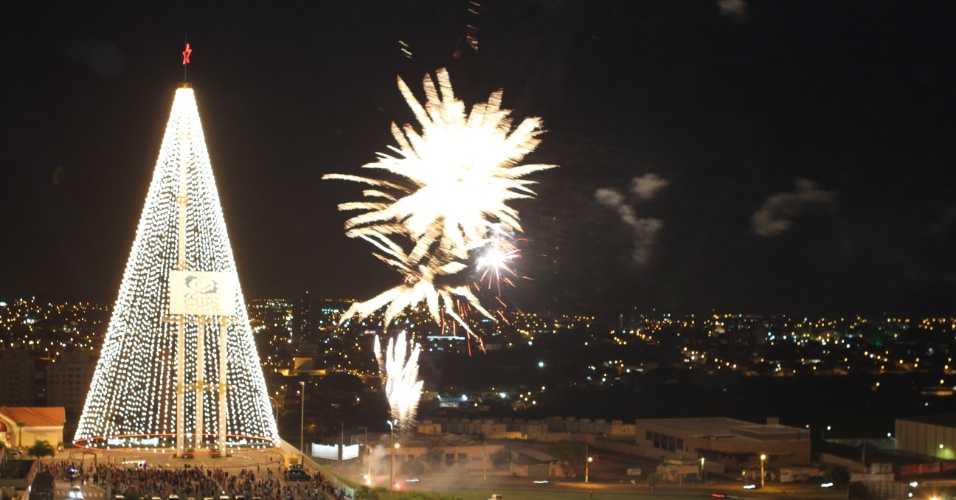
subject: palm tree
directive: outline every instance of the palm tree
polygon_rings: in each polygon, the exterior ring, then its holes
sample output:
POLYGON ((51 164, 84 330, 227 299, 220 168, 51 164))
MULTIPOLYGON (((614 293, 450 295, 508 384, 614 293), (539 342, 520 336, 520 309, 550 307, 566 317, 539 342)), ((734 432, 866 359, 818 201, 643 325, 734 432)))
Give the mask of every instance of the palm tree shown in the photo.
POLYGON ((48 441, 42 440, 37 440, 34 445, 30 447, 27 451, 28 455, 37 457, 37 458, 42 460, 43 456, 48 456, 52 457, 56 454, 53 447, 48 441))
POLYGON ((16 425, 17 425, 19 430, 18 439, 18 443, 17 448, 22 448, 23 445, 22 440, 22 428, 26 426, 26 422, 17 422, 16 425))

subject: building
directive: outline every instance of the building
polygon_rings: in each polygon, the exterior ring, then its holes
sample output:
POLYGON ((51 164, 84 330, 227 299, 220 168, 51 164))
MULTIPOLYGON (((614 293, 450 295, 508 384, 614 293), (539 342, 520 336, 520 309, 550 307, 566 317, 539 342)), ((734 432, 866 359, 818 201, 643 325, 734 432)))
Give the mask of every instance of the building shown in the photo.
POLYGON ((637 434, 635 438, 639 455, 664 461, 668 459, 701 459, 707 470, 721 473, 759 466, 761 456, 766 456, 766 466, 803 465, 811 463, 810 432, 805 429, 782 425, 774 418, 770 418, 766 424, 760 424, 722 417, 701 418, 644 419, 635 421, 637 434))
POLYGON ((312 297, 307 290, 303 297, 298 300, 294 309, 293 318, 294 316, 294 338, 297 343, 305 342, 313 340, 318 328, 320 310, 312 297))
POLYGON ((55 447, 63 442, 63 432, 65 421, 65 411, 63 407, 18 407, 0 406, 0 443, 10 447, 30 447, 40 440, 46 441, 55 447))
POLYGON ((61 406, 65 408, 66 415, 70 430, 74 430, 82 412, 88 390, 91 384, 96 365, 96 356, 85 352, 74 352, 65 352, 58 358, 47 366, 46 374, 47 390, 47 404, 51 406, 61 406))
MULTIPOLYGON (((438 424, 438 433, 441 433, 443 428, 447 433, 472 436, 483 436, 489 439, 519 439, 524 438, 519 428, 519 424, 509 421, 496 420, 492 419, 481 419, 456 418, 452 419, 444 419, 438 424)), ((419 432, 422 432, 422 426, 419 424, 419 432)), ((432 424, 431 420, 425 423, 432 424)))
POLYGON ((895 420, 895 431, 897 450, 901 452, 942 460, 956 460, 956 414, 929 415, 895 420))
POLYGON ((510 451, 510 472, 515 476, 524 477, 528 477, 536 479, 544 479, 567 476, 566 471, 555 457, 542 451, 531 448, 521 448, 510 451))
POLYGON ((0 405, 19 406, 36 406, 45 403, 44 363, 35 352, 23 349, 0 349, 0 381, 0 405))
MULTIPOLYGON (((405 464, 419 459, 427 470, 433 471, 440 470, 448 470, 489 471, 493 470, 493 465, 490 457, 504 447, 502 444, 487 442, 465 436, 447 435, 438 436, 417 434, 412 436, 395 437, 394 459, 397 470, 402 470, 405 464)), ((389 445, 389 435, 382 435, 380 441, 387 449, 389 445)))
POLYGON ((635 436, 636 429, 634 424, 626 424, 621 420, 616 420, 608 421, 604 419, 580 419, 572 417, 550 417, 546 420, 549 432, 565 432, 576 434, 617 437, 622 438, 630 438, 635 436))
MULTIPOLYGON (((38 460, 7 459, 4 457, 0 462, 0 495, 1 499, 17 499, 34 498, 31 489, 31 485, 40 473, 38 460)), ((53 485, 52 477, 48 473, 45 479, 49 479, 49 484, 53 485)), ((53 498, 52 494, 48 497, 40 496, 36 498, 53 498)), ((0 450, 0 457, 3 457, 4 450, 0 450)))
MULTIPOLYGON (((514 439, 552 441, 567 439, 591 441, 598 437, 614 440, 633 440, 635 433, 635 425, 618 420, 609 421, 602 419, 593 420, 570 417, 549 417, 543 420, 501 419, 472 419, 461 417, 432 418, 433 422, 439 425, 439 432, 467 435, 482 435, 489 439, 514 439)), ((424 432, 420 425, 419 432, 424 432)))

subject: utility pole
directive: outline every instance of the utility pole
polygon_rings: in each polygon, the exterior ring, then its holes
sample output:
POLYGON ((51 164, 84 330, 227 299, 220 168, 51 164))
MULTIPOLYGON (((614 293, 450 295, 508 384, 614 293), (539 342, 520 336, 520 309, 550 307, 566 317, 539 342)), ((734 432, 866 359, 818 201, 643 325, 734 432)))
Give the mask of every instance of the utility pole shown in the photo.
POLYGON ((363 444, 363 461, 364 461, 368 471, 366 477, 366 485, 371 485, 371 466, 369 458, 368 435, 368 426, 363 426, 359 429, 364 429, 365 433, 365 440, 363 444))
POLYGON ((301 406, 300 429, 300 464, 304 465, 304 402, 305 390, 304 392, 305 382, 303 381, 299 381, 300 386, 301 398, 301 406))
POLYGON ((765 485, 765 481, 764 464, 767 457, 766 454, 761 454, 760 457, 761 482, 761 487, 762 489, 765 485))
POLYGON ((390 427, 390 453, 389 476, 389 498, 392 499, 392 493, 394 485, 393 473, 394 463, 394 425, 391 419, 388 423, 390 427))
POLYGON ((585 455, 586 459, 585 466, 585 483, 589 483, 589 466, 592 460, 590 456, 589 455, 589 445, 585 444, 585 455))

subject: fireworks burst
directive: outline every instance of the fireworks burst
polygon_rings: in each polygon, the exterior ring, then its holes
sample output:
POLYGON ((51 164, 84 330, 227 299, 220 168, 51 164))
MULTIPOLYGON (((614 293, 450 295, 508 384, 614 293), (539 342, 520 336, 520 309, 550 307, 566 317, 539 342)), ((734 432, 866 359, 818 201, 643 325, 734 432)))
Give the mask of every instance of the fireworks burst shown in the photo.
POLYGON ((396 422, 399 432, 406 432, 414 429, 415 417, 423 386, 423 381, 418 380, 418 360, 420 353, 420 346, 411 341, 411 353, 408 355, 408 345, 406 341, 405 332, 401 332, 396 339, 389 340, 383 359, 380 339, 376 335, 374 347, 374 351, 384 383, 385 392, 390 406, 391 421, 396 422))
POLYGON ((485 284, 488 289, 495 288, 500 296, 500 284, 504 283, 510 286, 514 286, 514 282, 510 278, 517 275, 510 266, 513 261, 519 257, 519 251, 509 236, 503 233, 499 227, 495 227, 492 231, 487 245, 481 252, 476 261, 476 267, 480 274, 479 281, 485 284))
POLYGON ((403 277, 403 283, 365 302, 355 304, 340 318, 343 322, 354 316, 362 320, 378 309, 387 306, 384 316, 385 327, 405 308, 424 302, 435 321, 441 325, 441 314, 450 316, 470 334, 474 334, 456 310, 456 302, 465 302, 486 317, 494 319, 480 304, 462 275, 471 253, 493 244, 495 228, 507 234, 522 232, 517 211, 507 204, 512 200, 533 197, 526 175, 555 166, 542 164, 518 165, 539 143, 541 119, 527 118, 513 128, 509 110, 501 109, 502 91, 492 93, 487 103, 476 104, 468 114, 463 102, 455 97, 447 71, 442 68, 436 72, 437 82, 428 75, 424 80, 426 101, 421 104, 400 77, 397 85, 420 125, 420 132, 408 123, 402 127, 392 124, 392 133, 399 146, 389 148, 393 154, 379 153, 377 162, 366 164, 363 168, 385 170, 397 177, 395 182, 351 175, 329 174, 323 178, 349 180, 371 186, 363 192, 366 200, 341 204, 338 209, 363 211, 346 222, 346 236, 365 239, 377 248, 375 256, 397 270, 403 277))

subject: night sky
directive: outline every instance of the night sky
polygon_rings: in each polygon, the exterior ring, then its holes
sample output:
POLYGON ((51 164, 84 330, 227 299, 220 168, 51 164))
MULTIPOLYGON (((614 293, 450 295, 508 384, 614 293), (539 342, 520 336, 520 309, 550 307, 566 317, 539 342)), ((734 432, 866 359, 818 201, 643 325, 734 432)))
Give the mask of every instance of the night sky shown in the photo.
POLYGON ((446 66, 458 96, 471 105, 499 89, 517 118, 540 116, 547 131, 526 163, 557 163, 561 168, 535 173, 537 200, 515 202, 526 230, 518 271, 529 278, 502 292, 508 302, 522 309, 597 312, 628 306, 641 310, 823 313, 953 314, 956 297, 956 9, 950 1, 542 0, 480 0, 479 15, 468 14, 466 0, 330 0, 248 5, 244 2, 115 2, 92 8, 78 2, 10 1, 0 6, 0 35, 4 49, 0 114, 0 212, 3 216, 0 264, 0 300, 31 294, 110 303, 115 299, 157 156, 175 90, 183 79, 181 53, 186 36, 193 49, 188 78, 195 90, 245 298, 316 296, 365 299, 396 284, 399 275, 372 257, 370 244, 345 238, 339 203, 360 199, 361 185, 320 179, 326 173, 360 174, 360 168, 393 143, 388 124, 415 122, 395 84, 399 75, 422 97, 421 79, 446 66), (468 23, 478 26, 478 53, 464 41, 468 23), (403 57, 398 40, 407 42, 413 57, 403 57))

